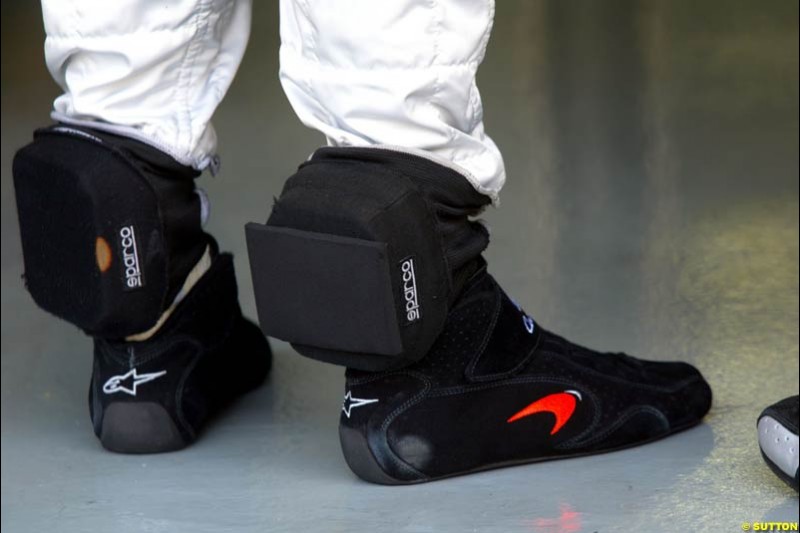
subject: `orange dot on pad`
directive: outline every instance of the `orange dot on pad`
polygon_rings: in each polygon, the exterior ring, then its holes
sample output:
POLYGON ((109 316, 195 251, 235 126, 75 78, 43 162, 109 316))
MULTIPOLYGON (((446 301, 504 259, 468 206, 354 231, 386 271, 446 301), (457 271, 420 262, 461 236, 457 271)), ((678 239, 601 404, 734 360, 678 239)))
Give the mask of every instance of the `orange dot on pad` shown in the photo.
POLYGON ((96 239, 95 250, 96 261, 101 273, 105 273, 110 268, 112 261, 112 254, 111 249, 107 241, 102 237, 98 236, 96 239))

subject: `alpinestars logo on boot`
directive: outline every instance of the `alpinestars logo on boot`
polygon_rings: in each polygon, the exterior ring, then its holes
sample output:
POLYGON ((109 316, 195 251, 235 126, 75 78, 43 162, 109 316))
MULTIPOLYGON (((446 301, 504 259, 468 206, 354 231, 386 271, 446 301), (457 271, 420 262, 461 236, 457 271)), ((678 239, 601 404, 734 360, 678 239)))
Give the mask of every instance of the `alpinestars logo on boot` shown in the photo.
POLYGON ((131 290, 143 287, 143 279, 141 271, 138 251, 136 237, 133 224, 121 228, 119 232, 121 256, 124 270, 125 290, 131 290))
POLYGON ((352 409, 360 407, 366 405, 378 402, 378 399, 370 399, 356 398, 352 397, 351 391, 348 390, 345 395, 342 407, 342 410, 347 417, 350 418, 352 409))
POLYGON ((103 386, 103 392, 106 394, 113 394, 119 392, 123 392, 136 397, 138 387, 143 384, 154 380, 166 374, 166 370, 157 372, 138 374, 135 368, 122 375, 113 376, 107 380, 103 386))
POLYGON ((421 317, 417 288, 414 261, 411 256, 401 262, 400 266, 402 274, 403 288, 403 292, 405 305, 404 309, 406 314, 407 322, 410 323, 420 319, 421 317))

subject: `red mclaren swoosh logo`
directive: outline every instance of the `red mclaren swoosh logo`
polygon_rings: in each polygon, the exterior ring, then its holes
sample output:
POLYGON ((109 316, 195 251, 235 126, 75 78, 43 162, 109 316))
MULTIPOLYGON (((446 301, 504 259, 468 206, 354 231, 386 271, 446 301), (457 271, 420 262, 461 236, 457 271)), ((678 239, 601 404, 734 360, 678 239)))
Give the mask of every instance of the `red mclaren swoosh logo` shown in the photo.
POLYGON ((550 433, 553 436, 564 426, 574 413, 578 400, 582 399, 579 391, 569 390, 559 393, 554 393, 539 399, 532 403, 515 414, 508 419, 506 423, 511 423, 528 416, 539 413, 548 412, 555 416, 555 423, 550 433))

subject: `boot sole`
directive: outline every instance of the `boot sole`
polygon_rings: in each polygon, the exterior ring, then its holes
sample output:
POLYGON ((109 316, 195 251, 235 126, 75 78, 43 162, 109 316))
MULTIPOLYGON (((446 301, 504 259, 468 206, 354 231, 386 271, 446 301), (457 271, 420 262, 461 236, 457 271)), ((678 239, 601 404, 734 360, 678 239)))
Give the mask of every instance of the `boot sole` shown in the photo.
POLYGON ((507 467, 608 453, 635 447, 657 441, 695 426, 702 422, 698 420, 682 426, 674 428, 668 433, 645 440, 605 450, 556 456, 538 457, 488 464, 477 468, 451 473, 445 475, 408 480, 397 479, 386 473, 375 458, 365 434, 351 428, 339 426, 340 441, 345 461, 353 472, 360 478, 368 482, 384 485, 411 485, 444 479, 507 467))

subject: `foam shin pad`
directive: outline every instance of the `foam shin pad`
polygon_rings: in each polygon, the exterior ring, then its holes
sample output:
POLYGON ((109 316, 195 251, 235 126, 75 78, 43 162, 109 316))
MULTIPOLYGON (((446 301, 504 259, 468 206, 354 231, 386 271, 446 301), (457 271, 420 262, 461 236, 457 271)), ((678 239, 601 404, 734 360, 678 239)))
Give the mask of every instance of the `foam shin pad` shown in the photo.
POLYGON ((467 218, 489 200, 476 192, 464 178, 452 171, 416 157, 381 150, 322 149, 288 181, 266 225, 251 223, 245 227, 260 323, 266 334, 291 342, 300 353, 321 360, 370 371, 404 366, 424 357, 441 331, 454 293, 459 289, 460 271, 471 266, 489 241, 485 229, 467 218))
POLYGON ((194 192, 194 171, 181 166, 156 150, 131 141, 113 139, 95 132, 61 126, 38 131, 34 142, 20 150, 15 157, 13 171, 25 267, 26 285, 37 304, 44 309, 78 326, 90 334, 107 338, 116 338, 146 330, 154 324, 177 292, 186 274, 203 253, 209 241, 201 228, 199 199, 194 192))

